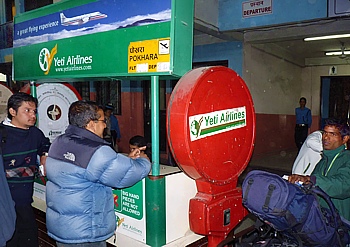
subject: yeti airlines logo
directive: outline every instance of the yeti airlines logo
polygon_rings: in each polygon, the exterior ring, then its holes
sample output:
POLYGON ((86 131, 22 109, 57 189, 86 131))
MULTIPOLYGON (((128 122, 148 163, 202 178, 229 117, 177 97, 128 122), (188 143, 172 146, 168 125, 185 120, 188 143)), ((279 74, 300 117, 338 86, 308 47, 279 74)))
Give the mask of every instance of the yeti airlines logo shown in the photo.
POLYGON ((49 72, 55 55, 56 55, 57 51, 57 43, 51 51, 50 51, 46 48, 44 48, 40 51, 39 56, 39 63, 41 70, 45 73, 43 74, 48 75, 49 72))
POLYGON ((241 107, 228 109, 192 116, 189 117, 189 126, 191 142, 208 136, 212 136, 221 133, 244 127, 246 126, 246 106, 241 107))

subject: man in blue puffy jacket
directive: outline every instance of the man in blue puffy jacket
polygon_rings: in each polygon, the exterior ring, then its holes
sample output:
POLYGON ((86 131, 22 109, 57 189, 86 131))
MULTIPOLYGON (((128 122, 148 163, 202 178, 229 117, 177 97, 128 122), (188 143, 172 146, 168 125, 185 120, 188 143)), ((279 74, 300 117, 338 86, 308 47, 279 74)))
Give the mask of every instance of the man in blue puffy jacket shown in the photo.
POLYGON ((150 160, 140 151, 146 147, 135 149, 128 157, 117 153, 103 139, 103 132, 106 125, 106 121, 103 110, 94 103, 85 101, 76 101, 69 108, 69 125, 64 134, 55 139, 50 148, 46 164, 46 172, 48 180, 46 187, 46 202, 47 206, 46 221, 49 236, 57 241, 57 246, 84 246, 89 247, 106 246, 106 240, 113 235, 116 227, 112 188, 122 188, 131 186, 147 176, 151 167, 150 160))

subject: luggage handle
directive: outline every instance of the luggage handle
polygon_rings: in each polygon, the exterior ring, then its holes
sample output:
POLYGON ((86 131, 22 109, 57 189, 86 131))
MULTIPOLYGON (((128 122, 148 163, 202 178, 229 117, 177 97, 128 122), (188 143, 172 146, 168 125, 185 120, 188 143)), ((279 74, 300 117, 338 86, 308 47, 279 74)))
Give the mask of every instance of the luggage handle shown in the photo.
POLYGON ((262 210, 266 213, 268 212, 269 206, 269 205, 273 191, 276 189, 276 186, 272 184, 271 183, 268 187, 268 191, 267 195, 265 199, 264 205, 262 206, 262 210))
POLYGON ((255 179, 250 178, 248 181, 248 185, 246 190, 243 196, 243 198, 242 202, 245 203, 246 203, 248 195, 250 189, 252 184, 253 184, 254 180, 255 179))

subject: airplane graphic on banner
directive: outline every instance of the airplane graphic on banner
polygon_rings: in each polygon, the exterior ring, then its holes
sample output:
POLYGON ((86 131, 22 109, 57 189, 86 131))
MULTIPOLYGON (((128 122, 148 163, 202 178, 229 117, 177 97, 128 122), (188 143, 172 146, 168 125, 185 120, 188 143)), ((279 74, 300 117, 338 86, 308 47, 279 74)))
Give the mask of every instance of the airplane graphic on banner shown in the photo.
POLYGON ((90 21, 106 18, 108 16, 105 14, 103 14, 99 12, 94 12, 90 13, 82 15, 69 18, 67 17, 62 13, 60 13, 61 25, 65 26, 74 25, 81 25, 86 23, 90 21))

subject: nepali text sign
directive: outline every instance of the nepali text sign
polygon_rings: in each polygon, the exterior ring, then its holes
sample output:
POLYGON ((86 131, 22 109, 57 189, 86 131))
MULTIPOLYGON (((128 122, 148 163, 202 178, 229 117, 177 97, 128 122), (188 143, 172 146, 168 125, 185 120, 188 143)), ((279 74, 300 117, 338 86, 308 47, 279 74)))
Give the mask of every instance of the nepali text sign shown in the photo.
POLYGON ((244 18, 261 15, 272 14, 272 0, 256 0, 258 1, 253 1, 243 2, 242 5, 242 14, 243 18, 244 18))
POLYGON ((169 71, 170 67, 170 38, 165 39, 160 39, 143 41, 135 42, 131 42, 128 49, 128 73, 153 72, 160 72, 169 71))

